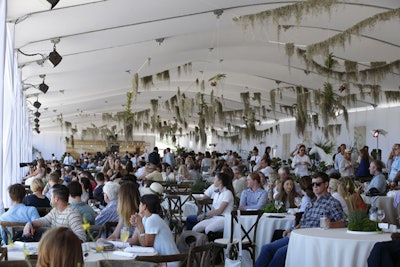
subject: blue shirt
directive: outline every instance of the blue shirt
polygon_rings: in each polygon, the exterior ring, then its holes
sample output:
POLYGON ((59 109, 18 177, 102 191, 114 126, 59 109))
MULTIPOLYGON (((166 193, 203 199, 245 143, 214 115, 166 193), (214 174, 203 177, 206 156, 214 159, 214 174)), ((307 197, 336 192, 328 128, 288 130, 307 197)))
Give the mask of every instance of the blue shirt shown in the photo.
POLYGON ((95 224, 98 225, 105 225, 106 222, 118 222, 119 220, 119 215, 117 211, 118 200, 111 200, 95 219, 95 224))
MULTIPOLYGON (((8 211, 4 213, 0 216, 0 221, 11 222, 31 222, 36 219, 41 218, 40 217, 36 208, 32 206, 25 206, 25 204, 21 203, 20 203, 10 207, 8 211)), ((2 240, 7 240, 7 238, 5 232, 1 229, 0 228, 1 232, 2 240)))
POLYGON ((331 222, 341 221, 345 222, 345 215, 341 205, 339 201, 333 197, 328 193, 318 198, 320 199, 314 198, 313 200, 307 207, 301 219, 300 224, 302 228, 306 228, 319 227, 320 225, 320 217, 327 217, 331 222))
POLYGON ((396 156, 391 166, 391 169, 389 175, 388 180, 392 181, 396 176, 397 174, 400 170, 400 156, 396 156))
POLYGON ((383 193, 386 191, 387 183, 386 185, 386 180, 383 174, 381 173, 377 173, 372 179, 367 189, 367 193, 370 189, 375 188, 381 193, 383 193))
POLYGON ((76 202, 75 200, 71 200, 73 201, 70 201, 71 206, 77 209, 81 215, 82 219, 83 219, 84 214, 88 223, 93 224, 95 223, 95 216, 96 216, 95 212, 90 206, 83 202, 76 202))
POLYGON ((259 187, 255 192, 251 189, 249 188, 241 192, 240 202, 239 206, 243 206, 245 210, 252 209, 259 209, 264 205, 266 204, 267 200, 267 192, 259 187))

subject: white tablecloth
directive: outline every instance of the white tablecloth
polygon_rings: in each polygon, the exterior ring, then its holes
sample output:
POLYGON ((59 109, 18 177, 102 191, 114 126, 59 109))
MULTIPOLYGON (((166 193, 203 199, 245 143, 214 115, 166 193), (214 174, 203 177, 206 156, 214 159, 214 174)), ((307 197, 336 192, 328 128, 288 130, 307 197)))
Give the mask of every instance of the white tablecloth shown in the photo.
MULTIPOLYGON (((85 267, 98 267, 98 261, 106 259, 109 260, 132 260, 132 258, 116 255, 111 251, 96 253, 92 248, 86 252, 83 252, 83 254, 87 253, 87 256, 85 258, 85 267)), ((23 246, 19 246, 18 244, 12 248, 8 248, 8 261, 19 260, 25 260, 25 255, 23 252, 23 246)), ((35 254, 37 253, 38 242, 31 242, 25 244, 30 253, 35 254)), ((143 256, 148 256, 155 255, 158 253, 135 253, 138 255, 143 256)))
MULTIPOLYGON (((295 220, 295 216, 291 215, 283 214, 271 214, 265 213, 260 219, 258 226, 256 240, 256 260, 260 252, 261 246, 270 242, 273 236, 274 231, 280 229, 290 229, 294 224, 295 220), (268 216, 286 216, 283 218, 273 218, 268 216)), ((255 216, 241 216, 241 223, 246 229, 250 227, 255 221, 257 217, 255 216)), ((224 237, 229 239, 231 230, 230 229, 231 215, 225 216, 224 233, 224 237)), ((247 251, 243 251, 243 258, 244 266, 252 266, 250 255, 247 251)), ((238 234, 237 229, 235 226, 235 234, 238 234)))
POLYGON ((387 241, 391 240, 390 235, 385 233, 371 234, 354 234, 348 233, 346 228, 329 229, 325 230, 317 228, 295 229, 291 234, 288 248, 286 262, 286 267, 292 267, 307 266, 311 267, 315 266, 338 267, 367 267, 367 259, 373 247, 376 242, 387 241))

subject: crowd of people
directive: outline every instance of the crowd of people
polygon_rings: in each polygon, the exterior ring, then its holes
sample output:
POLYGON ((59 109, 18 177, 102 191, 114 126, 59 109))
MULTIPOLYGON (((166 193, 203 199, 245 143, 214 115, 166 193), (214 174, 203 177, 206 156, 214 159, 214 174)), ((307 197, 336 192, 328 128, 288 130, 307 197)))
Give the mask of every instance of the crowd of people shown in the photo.
MULTIPOLYGON (((130 231, 129 243, 155 247, 159 254, 176 254, 177 250, 171 230, 162 215, 161 207, 163 188, 158 183, 164 182, 202 184, 212 183, 204 192, 203 198, 212 200, 211 209, 188 216, 185 229, 206 233, 211 242, 224 228, 224 216, 229 214, 236 208, 243 210, 261 209, 266 204, 280 201, 287 210, 295 208, 304 213, 298 227, 318 227, 320 217, 325 216, 327 224, 331 227, 344 227, 346 218, 351 211, 358 209, 366 210, 366 206, 359 193, 364 192, 369 195, 384 195, 389 187, 396 188, 400 179, 400 144, 394 145, 387 164, 388 178, 383 173, 385 165, 382 161, 374 159, 369 155, 368 147, 361 148, 357 162, 352 160, 352 151, 342 144, 325 171, 312 173, 311 168, 313 164, 305 145, 300 144, 292 151, 289 164, 278 166, 271 156, 271 148, 267 147, 261 156, 256 146, 247 159, 243 159, 237 152, 230 151, 225 153, 210 152, 198 153, 191 152, 175 156, 168 147, 161 156, 156 146, 151 153, 126 153, 122 156, 117 153, 97 154, 84 153, 79 158, 75 158, 69 153, 65 153, 59 162, 54 154, 49 162, 39 157, 30 167, 27 174, 20 183, 26 184, 13 184, 8 191, 13 205, 0 216, 0 221, 26 222, 21 238, 25 240, 40 240, 42 234, 38 229, 45 227, 60 228, 51 235, 63 235, 70 230, 83 243, 88 238, 83 227, 84 223, 104 225, 108 222, 117 223, 112 234, 106 238, 110 240, 118 239, 122 228, 128 227, 130 231), (54 207, 46 216, 40 217, 35 207, 50 207, 54 207), (30 193, 26 195, 25 186, 30 186, 30 193)), ((290 232, 286 231, 285 237, 262 248, 255 266, 283 266, 290 232)), ((39 257, 40 261, 45 260, 47 256, 39 257)), ((7 239, 2 232, 3 242, 7 239)), ((51 241, 43 242, 43 247, 51 241)))

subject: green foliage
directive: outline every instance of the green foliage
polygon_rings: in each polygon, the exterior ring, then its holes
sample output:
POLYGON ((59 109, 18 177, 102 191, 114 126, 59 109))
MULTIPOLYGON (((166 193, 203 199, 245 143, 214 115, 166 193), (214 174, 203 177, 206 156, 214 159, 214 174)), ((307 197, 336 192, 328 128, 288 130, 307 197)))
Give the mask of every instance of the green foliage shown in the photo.
MULTIPOLYGON (((277 213, 277 211, 274 205, 275 204, 267 204, 260 209, 265 213, 277 213)), ((283 204, 283 206, 279 209, 278 213, 286 213, 286 209, 283 204)))
POLYGON ((351 212, 350 211, 348 218, 349 223, 348 224, 348 230, 355 231, 367 231, 365 232, 372 231, 380 231, 376 222, 370 220, 365 212, 361 210, 355 210, 351 212))
POLYGON ((191 191, 194 192, 204 192, 205 188, 206 188, 206 184, 204 183, 195 183, 197 184, 193 184, 191 187, 191 191))

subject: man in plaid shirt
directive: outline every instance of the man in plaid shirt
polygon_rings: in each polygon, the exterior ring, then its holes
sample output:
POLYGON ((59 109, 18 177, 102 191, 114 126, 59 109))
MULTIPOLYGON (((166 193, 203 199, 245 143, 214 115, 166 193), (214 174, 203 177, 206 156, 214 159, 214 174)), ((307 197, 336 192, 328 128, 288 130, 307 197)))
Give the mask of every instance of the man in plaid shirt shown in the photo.
MULTIPOLYGON (((306 208, 299 225, 295 228, 305 228, 320 227, 320 218, 325 216, 325 224, 330 228, 340 228, 345 227, 345 215, 339 201, 332 197, 327 190, 329 186, 329 178, 327 174, 319 171, 312 179, 313 192, 315 193, 316 197, 306 208)), ((289 240, 290 230, 284 231, 284 237, 269 244, 264 245, 261 250, 260 254, 255 264, 255 267, 263 267, 270 266, 277 267, 285 265, 286 256, 289 240)))

